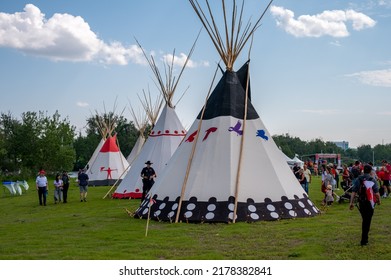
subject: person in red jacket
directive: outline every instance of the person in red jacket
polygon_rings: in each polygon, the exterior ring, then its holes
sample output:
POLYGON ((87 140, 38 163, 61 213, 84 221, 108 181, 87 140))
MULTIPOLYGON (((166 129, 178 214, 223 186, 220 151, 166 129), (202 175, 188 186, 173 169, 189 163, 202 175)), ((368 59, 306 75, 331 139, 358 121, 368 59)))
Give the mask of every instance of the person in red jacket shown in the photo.
POLYGON ((388 192, 388 196, 391 196, 391 188, 390 184, 391 176, 391 167, 390 163, 389 163, 385 160, 382 161, 383 165, 384 177, 383 181, 383 185, 386 186, 388 192))

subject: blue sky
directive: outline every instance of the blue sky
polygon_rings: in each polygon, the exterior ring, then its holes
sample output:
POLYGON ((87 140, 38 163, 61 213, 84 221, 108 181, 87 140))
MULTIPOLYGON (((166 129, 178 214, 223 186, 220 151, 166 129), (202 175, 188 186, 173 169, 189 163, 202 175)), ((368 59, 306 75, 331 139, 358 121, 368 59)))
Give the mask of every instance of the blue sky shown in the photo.
MULTIPOLYGON (((110 111, 117 103, 117 113, 124 109, 124 116, 130 119, 129 102, 135 108, 141 107, 137 95, 149 89, 153 97, 158 94, 152 74, 136 44, 136 38, 148 54, 153 54, 157 62, 161 61, 175 50, 176 62, 180 65, 197 37, 201 24, 188 1, 182 0, 109 1, 73 0, 40 1, 2 0, 0 4, 0 112, 10 112, 16 117, 27 111, 44 111, 51 115, 57 110, 82 132, 87 118, 95 111, 110 111)), ((288 134, 306 140, 321 138, 326 141, 349 141, 351 147, 391 143, 391 0, 336 1, 332 0, 276 0, 263 19, 261 27, 256 31, 251 51, 251 72, 252 102, 271 134, 288 134)), ((205 30, 202 30, 190 62, 181 79, 174 98, 174 103, 188 89, 175 109, 185 128, 190 126, 204 103, 219 57, 205 30)), ((246 0, 244 18, 256 20, 266 6, 266 1, 246 0)), ((236 70, 247 60, 249 51, 247 47, 235 63, 236 70)), ((220 1, 213 1, 216 18, 221 19, 220 1)), ((198 0, 204 6, 205 0, 198 0)))

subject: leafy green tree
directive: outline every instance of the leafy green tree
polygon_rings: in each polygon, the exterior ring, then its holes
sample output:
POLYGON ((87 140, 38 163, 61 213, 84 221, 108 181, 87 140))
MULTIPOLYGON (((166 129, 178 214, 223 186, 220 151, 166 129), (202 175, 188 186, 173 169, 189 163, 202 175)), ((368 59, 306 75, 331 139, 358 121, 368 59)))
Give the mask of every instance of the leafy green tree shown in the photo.
POLYGON ((364 162, 371 162, 373 159, 373 153, 372 149, 370 145, 362 145, 358 147, 357 148, 357 154, 359 159, 364 162))
POLYGON ((6 151, 6 156, 1 165, 11 171, 17 171, 23 169, 28 169, 36 172, 39 168, 44 168, 49 171, 58 171, 71 168, 75 159, 75 153, 73 148, 74 132, 75 128, 71 126, 69 120, 61 118, 57 111, 52 117, 47 116, 42 112, 24 112, 21 117, 21 121, 14 118, 10 113, 6 114, 2 113, 0 120, 1 135, 3 135, 3 147, 6 151))
POLYGON ((352 149, 350 148, 342 152, 341 158, 344 163, 348 165, 352 163, 354 163, 354 161, 358 160, 358 158, 357 149, 352 149))
POLYGON ((71 125, 68 119, 61 119, 60 114, 56 111, 51 117, 45 116, 41 113, 40 116, 40 121, 42 124, 42 129, 39 144, 39 157, 42 163, 42 168, 44 168, 53 171, 71 170, 75 161, 75 152, 73 147, 73 143, 75 134, 75 127, 71 125))
POLYGON ((381 161, 383 160, 387 160, 389 163, 391 160, 391 144, 381 145, 380 144, 375 146, 374 147, 373 149, 375 161, 374 164, 377 165, 381 165, 381 161))
POLYGON ((74 170, 78 170, 84 168, 87 164, 97 146, 102 138, 100 135, 91 134, 86 136, 83 136, 80 132, 78 136, 75 140, 74 145, 76 156, 76 160, 73 168, 74 170))
POLYGON ((3 147, 5 156, 2 160, 2 169, 6 169, 10 171, 17 170, 22 157, 22 152, 23 140, 21 136, 21 124, 18 120, 13 117, 11 113, 2 113, 1 116, 0 125, 3 137, 4 144, 3 147))

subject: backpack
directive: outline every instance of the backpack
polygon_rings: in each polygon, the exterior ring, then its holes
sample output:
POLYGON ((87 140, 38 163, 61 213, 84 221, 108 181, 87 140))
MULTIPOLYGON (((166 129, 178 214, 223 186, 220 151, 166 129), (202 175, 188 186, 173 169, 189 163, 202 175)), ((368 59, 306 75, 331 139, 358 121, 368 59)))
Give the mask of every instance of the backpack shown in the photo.
POLYGON ((358 197, 358 201, 361 202, 369 202, 372 206, 372 208, 374 208, 376 201, 376 199, 373 191, 373 187, 375 184, 376 183, 371 180, 367 180, 366 178, 358 178, 359 181, 360 179, 360 186, 358 192, 357 191, 358 197))
POLYGON ((358 200, 362 202, 364 201, 368 201, 367 193, 367 189, 364 182, 366 181, 365 177, 364 179, 357 179, 360 180, 360 186, 357 193, 358 195, 358 200))

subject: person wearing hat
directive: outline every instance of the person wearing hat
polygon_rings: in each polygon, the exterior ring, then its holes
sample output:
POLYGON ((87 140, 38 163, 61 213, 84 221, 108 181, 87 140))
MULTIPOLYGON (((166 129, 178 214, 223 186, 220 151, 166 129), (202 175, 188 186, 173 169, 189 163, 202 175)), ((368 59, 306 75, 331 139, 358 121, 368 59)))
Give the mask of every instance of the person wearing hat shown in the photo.
POLYGON ((156 174, 155 170, 151 167, 152 163, 148 160, 145 164, 148 165, 142 169, 141 174, 143 185, 143 191, 141 199, 141 203, 143 201, 146 195, 152 187, 154 183, 154 178, 156 178, 156 174))
POLYGON ((36 179, 36 188, 38 192, 39 202, 40 205, 42 205, 46 206, 46 200, 48 189, 48 181, 46 176, 45 175, 45 171, 40 169, 39 174, 36 179))

